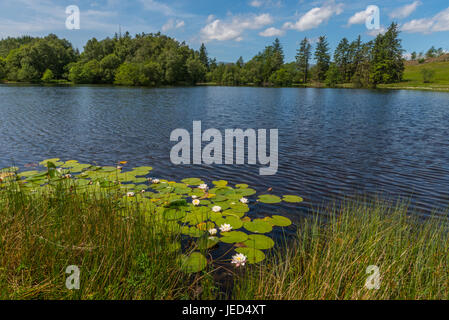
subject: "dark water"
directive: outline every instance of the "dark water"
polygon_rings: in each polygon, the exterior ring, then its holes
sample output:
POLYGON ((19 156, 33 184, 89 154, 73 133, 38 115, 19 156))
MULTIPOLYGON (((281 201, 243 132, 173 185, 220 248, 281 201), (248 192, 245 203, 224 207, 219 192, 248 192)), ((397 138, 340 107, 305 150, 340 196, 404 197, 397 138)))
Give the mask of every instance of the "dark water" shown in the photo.
POLYGON ((74 159, 89 163, 110 164, 127 159, 130 165, 152 165, 155 169, 153 176, 162 178, 179 180, 185 177, 200 177, 208 180, 223 179, 235 183, 248 183, 259 191, 272 187, 275 194, 298 194, 306 199, 300 210, 284 206, 285 215, 296 216, 311 206, 358 195, 381 196, 389 199, 408 198, 416 212, 424 214, 449 208, 449 94, 432 92, 319 89, 280 89, 213 87, 149 89, 98 87, 46 87, 0 86, 0 167, 38 162, 45 158, 60 157, 65 160, 74 159), (177 128, 184 128, 191 132, 193 120, 201 120, 203 129, 216 128, 223 132, 229 128, 279 129, 279 170, 276 176, 259 176, 259 165, 227 166, 186 165, 176 166, 170 163, 170 150, 174 144, 169 139, 171 131, 177 128))

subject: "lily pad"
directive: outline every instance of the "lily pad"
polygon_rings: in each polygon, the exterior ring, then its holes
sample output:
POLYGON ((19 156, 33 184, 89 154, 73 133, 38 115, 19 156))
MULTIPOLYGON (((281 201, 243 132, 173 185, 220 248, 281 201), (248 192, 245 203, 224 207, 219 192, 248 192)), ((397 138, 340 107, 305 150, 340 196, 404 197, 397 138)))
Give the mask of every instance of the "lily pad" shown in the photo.
POLYGON ((291 220, 285 217, 277 215, 273 216, 272 215, 271 221, 275 226, 284 227, 290 226, 292 224, 291 220))
POLYGON ((226 232, 221 234, 222 236, 220 239, 221 242, 228 243, 228 244, 235 243, 240 243, 245 241, 248 239, 248 235, 246 233, 239 231, 232 231, 230 232, 226 232))
POLYGON ((279 203, 281 202, 281 198, 277 196, 273 195, 261 195, 260 197, 259 195, 258 201, 263 203, 272 204, 279 203))
POLYGON ((257 219, 251 222, 245 222, 244 224, 244 228, 249 231, 255 233, 268 233, 272 231, 272 225, 269 223, 260 219, 257 219))
POLYGON ((249 235, 248 240, 244 242, 245 245, 250 248, 260 249, 263 250, 272 248, 274 245, 274 241, 270 238, 264 235, 252 234, 253 235, 249 235))
POLYGON ((265 258, 265 254, 260 250, 253 248, 246 248, 242 247, 244 248, 237 248, 235 251, 239 253, 244 254, 247 258, 248 263, 253 264, 258 263, 264 260, 265 258))
POLYGON ((288 195, 284 195, 283 199, 281 199, 285 202, 292 203, 298 203, 303 202, 303 198, 299 197, 300 196, 288 195))
POLYGON ((207 265, 207 259, 202 254, 198 252, 194 252, 189 256, 183 255, 182 257, 182 261, 181 268, 184 272, 189 273, 194 273, 204 270, 207 265))
POLYGON ((184 183, 188 185, 195 186, 197 186, 205 183, 200 179, 198 178, 188 178, 186 179, 180 180, 184 183))

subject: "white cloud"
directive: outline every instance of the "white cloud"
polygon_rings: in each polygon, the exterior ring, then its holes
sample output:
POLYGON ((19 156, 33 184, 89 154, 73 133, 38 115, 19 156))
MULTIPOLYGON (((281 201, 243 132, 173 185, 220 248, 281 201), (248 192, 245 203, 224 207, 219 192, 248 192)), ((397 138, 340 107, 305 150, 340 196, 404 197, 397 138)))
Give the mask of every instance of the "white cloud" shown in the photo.
POLYGON ((178 29, 185 26, 185 22, 183 20, 179 20, 169 19, 162 27, 162 31, 164 32, 175 29, 178 29))
POLYGON ((378 29, 373 29, 368 31, 367 34, 371 36, 376 37, 380 34, 384 34, 387 31, 385 27, 382 26, 378 29))
POLYGON ((252 0, 249 4, 250 6, 258 8, 263 6, 267 6, 280 7, 282 4, 281 0, 276 1, 272 0, 252 0))
POLYGON ((146 10, 151 11, 158 12, 168 16, 172 16, 176 14, 175 13, 172 8, 165 4, 154 0, 140 0, 146 10))
POLYGON ((393 19, 403 19, 409 16, 416 10, 418 6, 422 4, 420 1, 414 1, 414 2, 408 5, 398 8, 392 12, 391 11, 390 17, 393 19))
POLYGON ((434 16, 434 17, 430 18, 416 19, 410 21, 402 25, 401 30, 405 32, 412 33, 419 33, 428 34, 434 32, 449 31, 449 8, 447 8, 434 16))
POLYGON ((373 14, 373 11, 377 10, 377 7, 372 5, 369 5, 365 10, 358 12, 348 19, 348 26, 355 24, 365 24, 366 20, 373 14))
POLYGON ((273 18, 268 14, 260 14, 262 15, 239 16, 235 16, 225 21, 218 19, 209 22, 206 26, 201 29, 201 35, 204 41, 209 41, 213 40, 224 41, 229 40, 240 41, 244 40, 242 35, 245 30, 255 30, 260 29, 269 24, 273 23, 273 18))
POLYGON ((286 31, 272 27, 271 27, 269 28, 268 28, 262 32, 259 33, 260 36, 267 37, 282 36, 286 33, 284 32, 286 31))
POLYGON ((285 29, 293 29, 299 31, 303 31, 311 29, 316 28, 322 24, 327 22, 333 15, 340 15, 343 11, 343 4, 336 4, 335 1, 331 1, 321 7, 316 7, 312 9, 303 15, 298 21, 294 23, 290 22, 286 22, 283 27, 285 29))

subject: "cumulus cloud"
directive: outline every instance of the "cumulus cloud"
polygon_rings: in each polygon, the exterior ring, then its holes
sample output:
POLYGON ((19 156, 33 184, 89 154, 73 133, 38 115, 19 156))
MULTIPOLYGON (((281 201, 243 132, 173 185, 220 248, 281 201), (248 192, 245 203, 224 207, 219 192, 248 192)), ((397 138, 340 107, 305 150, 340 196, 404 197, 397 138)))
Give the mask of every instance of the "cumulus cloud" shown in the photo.
POLYGON ((403 19, 409 16, 416 10, 418 6, 422 4, 420 1, 414 1, 414 2, 408 5, 398 8, 392 12, 391 11, 390 17, 393 19, 403 19))
POLYGON ((165 23, 162 27, 162 31, 164 32, 175 29, 178 29, 184 26, 185 26, 185 22, 183 20, 179 20, 169 19, 166 24, 165 23))
POLYGON ((321 7, 316 7, 310 10, 302 16, 300 18, 296 23, 286 22, 283 27, 285 29, 291 29, 299 31, 303 31, 316 28, 322 24, 327 22, 333 15, 340 15, 343 11, 343 5, 335 3, 335 1, 331 1, 321 7))
POLYGON ((266 37, 283 36, 285 33, 285 31, 283 30, 272 27, 271 27, 259 33, 260 36, 266 37))
POLYGON ((430 18, 416 19, 408 22, 402 25, 401 30, 405 32, 412 33, 419 33, 428 34, 434 32, 449 31, 449 7, 430 18))
POLYGON ((348 19, 348 26, 356 24, 365 24, 366 20, 373 14, 373 12, 377 10, 377 7, 373 5, 370 5, 364 10, 356 13, 348 19))
POLYGON ((273 23, 273 19, 270 14, 259 14, 261 15, 239 16, 235 16, 225 20, 216 19, 212 21, 209 21, 207 25, 201 29, 201 36, 204 41, 209 41, 213 40, 222 41, 231 40, 238 41, 242 41, 243 37, 242 35, 245 30, 255 30, 260 29, 269 24, 273 23))

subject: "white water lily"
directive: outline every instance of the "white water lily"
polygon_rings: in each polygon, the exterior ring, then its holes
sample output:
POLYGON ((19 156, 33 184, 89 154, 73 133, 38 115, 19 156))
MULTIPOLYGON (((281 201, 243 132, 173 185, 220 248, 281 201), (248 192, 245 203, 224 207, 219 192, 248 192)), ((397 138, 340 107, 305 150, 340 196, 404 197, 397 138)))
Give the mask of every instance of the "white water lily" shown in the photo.
POLYGON ((197 199, 198 197, 199 196, 193 195, 192 194, 192 199, 197 199))
POLYGON ((220 231, 223 232, 230 232, 232 230, 232 226, 229 224, 224 224, 220 226, 220 231))
POLYGON ((247 204, 248 203, 248 199, 247 198, 244 198, 240 199, 240 202, 244 204, 247 204))
POLYGON ((133 192, 128 192, 127 195, 127 197, 134 197, 135 195, 135 193, 133 192))
POLYGON ((121 166, 117 166, 118 171, 119 170, 123 169, 123 167, 121 166))
POLYGON ((72 175, 71 174, 67 174, 63 176, 63 178, 68 179, 72 178, 72 175))
POLYGON ((208 185, 206 184, 201 184, 198 188, 203 190, 207 190, 208 189, 208 185))
POLYGON ((214 206, 212 209, 213 212, 217 212, 216 213, 221 211, 223 209, 219 206, 214 206))
POLYGON ((140 191, 142 194, 146 192, 146 190, 142 190, 140 191))
POLYGON ((159 184, 160 182, 160 180, 158 179, 152 179, 152 183, 155 184, 159 184))
POLYGON ((234 255, 232 258, 232 264, 236 264, 236 267, 245 266, 245 265, 247 258, 244 254, 239 253, 239 254, 234 255))
POLYGON ((196 199, 192 201, 192 203, 194 206, 198 206, 200 204, 200 200, 196 199))
POLYGON ((213 236, 217 234, 218 230, 215 228, 210 229, 208 230, 209 234, 213 236))

